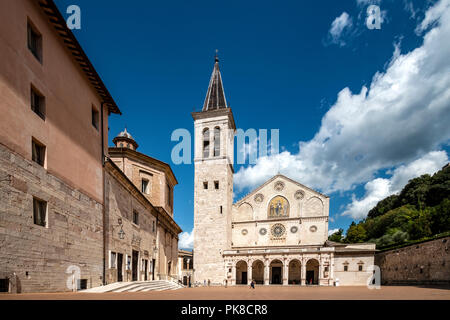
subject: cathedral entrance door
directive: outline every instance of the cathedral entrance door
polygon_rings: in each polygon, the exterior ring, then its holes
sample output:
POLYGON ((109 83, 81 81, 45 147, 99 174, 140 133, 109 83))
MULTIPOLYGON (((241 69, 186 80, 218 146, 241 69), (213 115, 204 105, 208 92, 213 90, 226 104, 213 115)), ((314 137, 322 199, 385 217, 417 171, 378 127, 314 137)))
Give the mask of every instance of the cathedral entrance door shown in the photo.
POLYGON ((247 272, 242 272, 242 284, 247 284, 247 272))
POLYGON ((312 270, 308 271, 306 271, 306 284, 315 284, 314 281, 314 271, 312 270))
POLYGON ((272 284, 282 284, 281 279, 281 267, 272 267, 272 284))

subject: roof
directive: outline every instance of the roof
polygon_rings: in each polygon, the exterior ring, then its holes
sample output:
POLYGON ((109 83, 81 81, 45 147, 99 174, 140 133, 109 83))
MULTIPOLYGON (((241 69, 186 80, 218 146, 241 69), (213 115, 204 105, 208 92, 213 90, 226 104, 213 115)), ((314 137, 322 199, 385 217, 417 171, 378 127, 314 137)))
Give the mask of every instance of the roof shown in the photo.
POLYGON ((212 74, 210 80, 202 111, 207 111, 228 108, 225 96, 221 75, 219 67, 219 60, 216 54, 215 62, 212 74))
POLYGON ((286 176, 281 174, 277 174, 258 187, 254 189, 249 193, 247 194, 237 201, 232 204, 236 205, 244 201, 249 197, 254 194, 265 186, 273 181, 278 178, 283 178, 295 184, 312 192, 318 195, 322 196, 326 198, 330 198, 328 196, 308 187, 286 176))
POLYGON ((68 28, 65 20, 58 9, 53 0, 34 0, 41 8, 43 12, 47 17, 49 22, 63 41, 63 45, 67 48, 84 73, 91 84, 101 98, 102 102, 107 106, 110 113, 121 114, 121 112, 111 95, 77 40, 70 29, 68 28))

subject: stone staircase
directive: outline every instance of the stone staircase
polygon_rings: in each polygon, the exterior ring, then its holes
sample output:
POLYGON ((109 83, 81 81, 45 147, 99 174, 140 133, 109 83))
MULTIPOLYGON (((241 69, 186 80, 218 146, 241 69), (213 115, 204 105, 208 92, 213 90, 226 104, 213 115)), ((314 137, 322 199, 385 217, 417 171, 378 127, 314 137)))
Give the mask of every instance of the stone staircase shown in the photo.
POLYGON ((153 291, 176 290, 184 287, 183 286, 172 281, 164 280, 154 280, 150 281, 145 281, 123 282, 118 282, 107 285, 79 291, 83 293, 94 293, 117 292, 144 292, 153 291))

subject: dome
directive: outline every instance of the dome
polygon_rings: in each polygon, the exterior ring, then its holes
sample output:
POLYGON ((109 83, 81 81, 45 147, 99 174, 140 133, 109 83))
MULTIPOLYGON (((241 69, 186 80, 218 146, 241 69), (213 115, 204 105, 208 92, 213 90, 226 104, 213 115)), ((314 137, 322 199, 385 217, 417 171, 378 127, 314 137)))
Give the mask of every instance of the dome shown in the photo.
POLYGON ((138 149, 138 145, 134 139, 131 135, 127 130, 125 127, 124 131, 120 132, 113 140, 113 144, 114 143, 116 147, 122 148, 126 148, 134 150, 138 149))

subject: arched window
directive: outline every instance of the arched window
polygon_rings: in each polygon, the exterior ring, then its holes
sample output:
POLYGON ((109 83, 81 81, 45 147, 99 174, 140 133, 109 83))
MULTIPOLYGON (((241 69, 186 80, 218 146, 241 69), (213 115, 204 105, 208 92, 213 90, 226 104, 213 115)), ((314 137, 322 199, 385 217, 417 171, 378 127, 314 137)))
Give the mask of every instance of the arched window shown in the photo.
POLYGON ((220 129, 221 128, 218 127, 214 128, 214 156, 220 156, 220 129))
POLYGON ((209 149, 210 143, 209 130, 207 127, 203 132, 203 158, 208 158, 209 156, 209 149))

